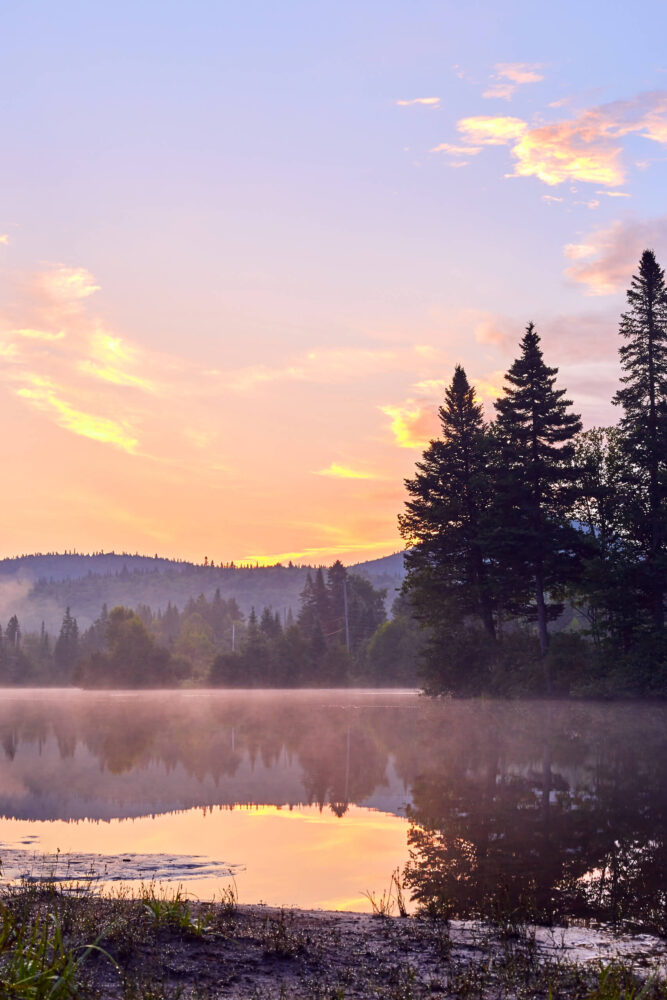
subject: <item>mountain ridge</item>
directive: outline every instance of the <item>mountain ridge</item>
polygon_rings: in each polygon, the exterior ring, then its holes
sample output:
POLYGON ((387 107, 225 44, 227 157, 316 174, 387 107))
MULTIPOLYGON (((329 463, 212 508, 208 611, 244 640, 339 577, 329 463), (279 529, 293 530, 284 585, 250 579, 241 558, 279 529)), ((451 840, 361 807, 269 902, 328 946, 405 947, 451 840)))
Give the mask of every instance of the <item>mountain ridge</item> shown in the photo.
MULTIPOLYGON (((300 595, 308 576, 320 567, 276 564, 272 566, 216 566, 135 554, 114 552, 86 554, 66 553, 35 553, 0 560, 0 622, 4 623, 12 614, 17 614, 24 630, 40 629, 42 620, 50 633, 57 631, 67 606, 84 629, 97 618, 103 606, 148 604, 154 611, 164 610, 170 602, 182 608, 188 600, 203 594, 209 599, 218 588, 224 598, 234 597, 246 615, 253 606, 257 611, 266 606, 275 611, 298 611, 300 595)), ((349 571, 365 577, 376 587, 386 590, 389 609, 404 576, 403 553, 398 553, 348 566, 349 571)))

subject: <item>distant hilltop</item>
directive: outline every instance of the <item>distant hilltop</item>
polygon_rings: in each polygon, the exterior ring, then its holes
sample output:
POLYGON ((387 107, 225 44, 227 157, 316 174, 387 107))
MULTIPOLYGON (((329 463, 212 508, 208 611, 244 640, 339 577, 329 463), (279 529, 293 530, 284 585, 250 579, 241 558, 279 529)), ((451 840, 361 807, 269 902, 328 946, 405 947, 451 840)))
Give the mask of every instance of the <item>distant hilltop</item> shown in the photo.
MULTIPOLYGON (((245 564, 212 564, 207 560, 201 564, 152 556, 115 552, 87 554, 66 552, 29 554, 0 560, 0 625, 16 613, 24 628, 39 629, 42 620, 50 631, 58 629, 67 606, 81 627, 87 627, 98 617, 101 607, 122 604, 134 608, 143 603, 156 610, 166 608, 169 602, 182 608, 188 600, 203 594, 209 599, 218 588, 224 598, 234 597, 245 614, 253 607, 298 611, 300 595, 308 576, 316 567, 277 564, 273 566, 256 567, 245 564)), ((349 570, 366 578, 377 588, 386 589, 388 610, 404 578, 403 553, 399 553, 349 566, 349 570)))

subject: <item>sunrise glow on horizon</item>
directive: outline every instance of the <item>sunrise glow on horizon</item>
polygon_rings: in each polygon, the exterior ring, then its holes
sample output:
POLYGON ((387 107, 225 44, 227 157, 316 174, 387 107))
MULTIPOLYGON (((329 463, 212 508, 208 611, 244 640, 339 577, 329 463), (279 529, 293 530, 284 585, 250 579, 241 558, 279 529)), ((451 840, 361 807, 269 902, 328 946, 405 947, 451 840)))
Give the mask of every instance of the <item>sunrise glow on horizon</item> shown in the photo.
POLYGON ((258 0, 236 7, 197 0, 187 8, 147 2, 139 9, 125 1, 113 5, 35 4, 4 11, 0 253, 0 360, 5 542, 0 557, 38 551, 129 551, 220 563, 356 563, 402 549, 396 521, 405 497, 403 481, 438 428, 437 410, 456 363, 463 364, 489 414, 528 321, 535 322, 545 354, 587 427, 619 419, 610 401, 619 383, 618 322, 630 278, 645 246, 667 265, 667 220, 663 180, 667 141, 667 65, 661 31, 650 37, 640 21, 661 7, 643 3, 641 19, 601 2, 562 5, 550 15, 528 2, 505 3, 502 13, 488 0, 465 11, 454 3, 271 4, 258 0))

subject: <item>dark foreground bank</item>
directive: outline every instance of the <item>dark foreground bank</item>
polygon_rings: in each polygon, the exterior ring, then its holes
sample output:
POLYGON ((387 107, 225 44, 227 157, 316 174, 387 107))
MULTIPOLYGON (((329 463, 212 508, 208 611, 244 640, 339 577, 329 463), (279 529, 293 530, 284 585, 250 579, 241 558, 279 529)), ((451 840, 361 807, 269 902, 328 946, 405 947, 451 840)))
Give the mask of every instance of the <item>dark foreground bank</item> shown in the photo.
POLYGON ((233 890, 215 904, 191 903, 177 893, 165 894, 148 885, 137 898, 57 891, 53 886, 34 884, 5 890, 0 907, 0 996, 58 1000, 73 998, 118 998, 122 1000, 158 1000, 230 998, 328 1000, 375 998, 382 1000, 416 1000, 423 997, 464 998, 471 1000, 534 998, 578 1000, 618 1000, 667 998, 665 941, 647 936, 617 938, 605 930, 536 928, 507 921, 497 924, 311 911, 279 910, 262 906, 238 907, 233 890))

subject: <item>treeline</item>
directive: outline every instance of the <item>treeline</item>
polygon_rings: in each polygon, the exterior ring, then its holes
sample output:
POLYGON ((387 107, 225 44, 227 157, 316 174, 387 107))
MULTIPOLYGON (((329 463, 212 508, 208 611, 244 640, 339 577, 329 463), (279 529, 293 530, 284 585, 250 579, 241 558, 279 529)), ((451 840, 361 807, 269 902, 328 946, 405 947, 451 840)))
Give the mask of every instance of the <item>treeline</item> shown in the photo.
POLYGON ((245 616, 234 598, 223 598, 218 588, 210 600, 203 594, 187 601, 182 611, 173 603, 157 613, 144 603, 132 609, 119 605, 110 611, 105 607, 90 627, 82 631, 68 607, 55 641, 42 624, 41 632, 22 634, 17 616, 13 615, 4 632, 0 628, 0 683, 121 688, 191 686, 263 687, 344 686, 351 684, 415 686, 421 629, 402 599, 396 599, 393 621, 387 621, 384 607, 385 593, 336 562, 325 574, 321 568, 307 576, 296 618, 290 609, 275 611, 268 607, 245 616))
POLYGON ((506 374, 503 395, 495 403, 495 419, 487 423, 463 368, 457 365, 439 412, 443 434, 425 450, 414 477, 406 482, 409 498, 399 526, 408 544, 405 592, 419 620, 430 629, 423 665, 423 682, 429 693, 550 693, 664 695, 667 691, 667 633, 665 627, 665 592, 667 585, 667 296, 664 274, 651 250, 646 250, 628 292, 628 311, 621 317, 621 386, 612 400, 621 410, 619 426, 586 430, 556 380, 558 370, 545 364, 538 334, 530 323, 520 345, 520 354, 506 374), (566 606, 576 612, 567 630, 557 630, 566 606))
MULTIPOLYGON (((169 602, 183 609, 189 600, 203 593, 210 601, 218 589, 224 599, 234 598, 246 617, 253 606, 257 610, 267 606, 282 610, 291 607, 296 615, 308 573, 314 573, 317 568, 280 564, 248 568, 229 563, 224 566, 136 559, 105 555, 86 557, 55 557, 52 564, 42 558, 9 561, 0 568, 0 574, 20 580, 35 578, 35 583, 13 608, 34 629, 44 620, 49 631, 57 633, 64 609, 69 606, 82 628, 87 627, 96 619, 104 603, 110 608, 119 605, 135 608, 140 604, 164 609, 169 602)), ((354 567, 354 571, 392 595, 401 586, 404 575, 401 552, 395 556, 354 567)))

